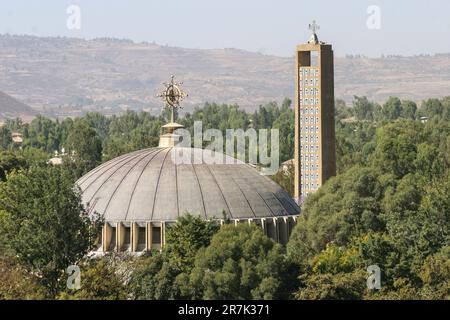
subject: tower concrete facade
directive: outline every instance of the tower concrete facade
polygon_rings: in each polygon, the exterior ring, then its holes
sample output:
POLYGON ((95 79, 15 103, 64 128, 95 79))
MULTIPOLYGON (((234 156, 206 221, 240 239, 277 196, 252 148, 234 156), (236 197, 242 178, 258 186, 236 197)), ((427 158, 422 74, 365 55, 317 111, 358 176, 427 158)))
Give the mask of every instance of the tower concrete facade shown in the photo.
POLYGON ((300 204, 311 193, 315 192, 323 183, 336 174, 334 103, 334 62, 332 46, 319 41, 316 32, 318 26, 314 23, 309 27, 314 31, 308 43, 297 45, 296 56, 295 109, 295 144, 294 157, 295 177, 294 181, 295 185, 295 200, 300 204))

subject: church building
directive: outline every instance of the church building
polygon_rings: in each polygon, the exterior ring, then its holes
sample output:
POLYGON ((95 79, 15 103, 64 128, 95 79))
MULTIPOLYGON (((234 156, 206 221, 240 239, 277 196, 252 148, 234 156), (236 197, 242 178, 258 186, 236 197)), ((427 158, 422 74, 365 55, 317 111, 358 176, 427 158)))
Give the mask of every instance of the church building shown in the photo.
POLYGON ((252 166, 223 154, 204 149, 177 147, 180 138, 175 131, 183 126, 174 122, 173 110, 177 108, 184 94, 173 78, 162 95, 172 112, 171 122, 163 126, 163 130, 158 147, 136 151, 113 159, 92 170, 77 181, 82 193, 82 201, 90 211, 100 214, 105 220, 98 250, 102 252, 142 252, 154 249, 158 250, 165 245, 167 229, 182 215, 187 213, 223 223, 230 222, 235 224, 244 223, 258 225, 267 236, 286 245, 300 210, 294 200, 278 185, 266 176, 262 175, 252 166), (177 161, 182 153, 183 161, 177 161))

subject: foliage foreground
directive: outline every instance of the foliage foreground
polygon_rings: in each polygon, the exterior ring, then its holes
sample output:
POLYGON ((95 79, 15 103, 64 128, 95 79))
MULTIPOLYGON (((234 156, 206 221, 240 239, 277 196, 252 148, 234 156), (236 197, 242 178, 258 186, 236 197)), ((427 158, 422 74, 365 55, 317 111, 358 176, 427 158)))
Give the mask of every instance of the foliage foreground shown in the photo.
MULTIPOLYGON (((151 252, 137 258, 120 253, 92 259, 88 253, 95 247, 102 219, 82 207, 80 193, 73 185, 76 179, 100 163, 127 152, 157 145, 159 129, 165 118, 130 112, 118 117, 107 118, 99 114, 89 114, 82 118, 54 121, 40 116, 27 125, 18 120, 9 120, 0 131, 0 299, 373 299, 450 299, 450 98, 426 100, 419 109, 414 102, 391 98, 383 106, 357 96, 350 109, 341 101, 336 101, 336 137, 338 174, 323 185, 317 192, 306 199, 296 226, 286 248, 275 243, 264 235, 257 227, 244 224, 219 226, 214 222, 189 214, 180 217, 167 233, 167 244, 161 252, 151 252), (77 290, 66 289, 67 269, 72 264, 81 268, 81 288, 77 290), (375 265, 381 269, 381 289, 373 290, 367 287, 367 267, 375 265), (63 147, 67 150, 62 166, 53 166, 46 164, 53 152, 63 147), (21 131, 25 137, 22 147, 18 148, 10 139, 11 131, 21 131)), ((273 103, 261 107, 251 115, 235 106, 208 104, 179 119, 190 130, 195 120, 202 120, 204 128, 280 128, 281 161, 291 159, 293 154, 293 112, 287 99, 280 107, 273 103)), ((288 192, 292 192, 292 167, 272 177, 288 192)))

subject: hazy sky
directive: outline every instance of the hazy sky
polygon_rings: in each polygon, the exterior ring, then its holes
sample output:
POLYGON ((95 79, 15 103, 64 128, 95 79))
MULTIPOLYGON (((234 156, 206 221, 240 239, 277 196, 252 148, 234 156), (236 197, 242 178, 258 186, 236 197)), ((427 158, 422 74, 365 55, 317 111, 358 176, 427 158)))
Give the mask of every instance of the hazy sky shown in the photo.
POLYGON ((308 24, 315 18, 321 27, 319 34, 320 40, 332 43, 338 56, 348 54, 364 54, 370 56, 378 56, 382 54, 393 54, 412 55, 417 54, 450 52, 450 0, 308 0, 123 0, 0 0, 0 33, 27 34, 42 36, 64 36, 88 38, 103 37, 129 38, 136 41, 145 41, 191 48, 236 48, 283 56, 292 56, 296 43, 305 42, 309 37, 308 24), (78 5, 81 11, 81 30, 69 30, 66 25, 69 15, 66 11, 71 4, 78 5), (367 20, 372 17, 370 26, 374 27, 378 26, 377 14, 368 14, 366 9, 375 4, 380 10, 380 29, 368 29, 367 20))

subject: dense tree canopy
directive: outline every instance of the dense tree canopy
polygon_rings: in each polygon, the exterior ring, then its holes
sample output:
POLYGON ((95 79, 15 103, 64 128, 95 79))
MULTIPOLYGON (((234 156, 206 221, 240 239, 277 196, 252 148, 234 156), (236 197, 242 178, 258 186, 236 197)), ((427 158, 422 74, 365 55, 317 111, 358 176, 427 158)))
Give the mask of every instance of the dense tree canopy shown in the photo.
MULTIPOLYGON (((355 97, 351 108, 341 100, 336 101, 336 136, 337 174, 306 199, 286 250, 268 238, 254 225, 222 226, 187 214, 171 227, 166 236, 167 244, 161 252, 152 252, 130 262, 119 258, 91 259, 85 255, 94 245, 99 220, 91 220, 81 205, 79 192, 74 186, 73 181, 98 164, 125 153, 144 148, 157 146, 161 127, 166 122, 167 112, 157 116, 129 111, 119 116, 106 117, 97 113, 89 113, 78 119, 52 120, 39 115, 30 123, 24 123, 18 119, 7 121, 0 129, 0 268, 0 299, 56 297, 63 299, 249 299, 256 298, 271 299, 286 298, 309 299, 450 299, 450 113, 450 97, 426 100, 418 106, 415 102, 391 97, 384 103, 371 102, 365 97, 355 97), (81 291, 71 291, 64 288, 66 267, 76 262, 83 271, 81 291), (369 290, 366 285, 367 267, 373 265, 380 266, 382 286, 380 290, 369 290), (46 162, 56 151, 61 152, 63 147, 67 152, 63 166, 52 167, 46 162), (16 131, 23 133, 24 142, 20 147, 11 141, 11 133, 16 131)), ((294 148, 294 116, 290 100, 286 99, 282 104, 268 103, 250 114, 236 106, 209 103, 182 116, 177 120, 192 132, 194 121, 203 120, 203 129, 280 129, 280 161, 292 160, 294 148)), ((273 178, 289 193, 293 192, 293 167, 288 165, 286 170, 278 172, 273 178)))
POLYGON ((40 285, 35 277, 29 273, 29 271, 24 268, 13 254, 3 247, 0 247, 0 300, 16 300, 39 299, 43 299, 46 297, 44 288, 40 285))
POLYGON ((107 256, 97 259, 86 259, 79 265, 81 277, 80 280, 80 289, 78 290, 67 288, 59 294, 57 298, 61 300, 124 300, 127 298, 126 281, 126 274, 118 267, 118 263, 114 256, 107 256))
POLYGON ((138 261, 136 269, 131 278, 130 285, 136 299, 170 299, 184 297, 188 299, 189 295, 183 296, 186 284, 181 281, 185 276, 191 272, 197 252, 202 247, 208 246, 214 233, 219 229, 217 223, 210 221, 206 221, 201 218, 187 214, 180 217, 174 225, 169 228, 166 237, 167 244, 161 254, 153 252, 138 261))
POLYGON ((15 153, 11 151, 1 151, 0 154, 0 181, 6 181, 7 177, 7 174, 13 171, 13 170, 17 170, 23 168, 27 168, 28 164, 24 156, 15 153))
POLYGON ((200 250, 196 258, 195 264, 189 279, 189 285, 191 292, 191 297, 198 299, 277 299, 289 297, 289 280, 288 271, 289 267, 285 259, 281 245, 275 243, 264 235, 258 227, 242 224, 237 226, 229 225, 223 226, 219 232, 212 238, 211 245, 206 248, 200 250))
MULTIPOLYGON (((357 140, 355 144, 349 143, 354 150, 361 150, 363 156, 352 158, 353 164, 341 174, 331 179, 317 192, 306 199, 302 212, 288 246, 289 255, 302 269, 302 284, 297 294, 297 298, 390 298, 394 299, 425 298, 446 299, 450 298, 450 280, 443 276, 448 268, 447 254, 450 243, 450 221, 449 194, 450 164, 448 160, 450 129, 449 122, 438 115, 425 122, 402 119, 384 123, 373 130, 372 125, 346 124, 366 131, 367 137, 365 144, 357 140), (356 287, 351 285, 354 280, 360 278, 367 267, 374 264, 378 265, 382 271, 383 288, 378 293, 367 291, 366 286, 356 287), (439 268, 439 272, 433 274, 434 280, 424 277, 424 273, 433 273, 429 268, 439 268), (367 132, 376 132, 370 139, 367 132), (314 294, 314 290, 324 291, 314 294), (439 266, 431 267, 434 263, 439 266)), ((389 119, 396 118, 392 115, 401 103, 395 99, 390 99, 389 119)))
POLYGON ((290 266, 285 258, 283 248, 268 238, 256 227, 243 224, 237 226, 231 225, 225 225, 220 228, 215 224, 188 215, 179 219, 174 227, 169 230, 168 235, 171 239, 161 253, 154 253, 139 260, 130 280, 133 296, 138 299, 259 299, 265 299, 288 298, 296 281, 289 276, 290 266))
POLYGON ((91 249, 94 241, 98 234, 100 219, 89 215, 81 203, 79 191, 75 189, 72 181, 67 177, 67 173, 60 167, 49 167, 35 167, 9 175, 7 181, 0 183, 0 229, 2 245, 12 250, 17 257, 28 270, 39 275, 40 281, 47 287, 49 295, 54 295, 60 286, 61 275, 68 266, 77 262, 91 249))
POLYGON ((76 119, 74 122, 69 132, 65 143, 66 147, 65 150, 68 154, 69 159, 73 162, 76 172, 77 170, 76 176, 80 176, 97 166, 101 162, 102 156, 102 143, 95 129, 89 126, 88 122, 83 119, 76 119))

